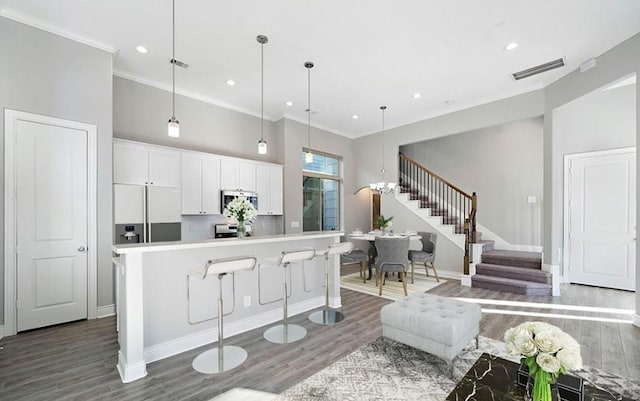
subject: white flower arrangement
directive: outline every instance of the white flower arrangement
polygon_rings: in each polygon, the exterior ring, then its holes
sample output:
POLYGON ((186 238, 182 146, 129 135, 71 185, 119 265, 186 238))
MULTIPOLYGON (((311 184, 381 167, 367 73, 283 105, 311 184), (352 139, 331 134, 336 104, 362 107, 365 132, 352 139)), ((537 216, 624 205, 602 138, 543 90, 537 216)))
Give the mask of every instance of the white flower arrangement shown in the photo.
POLYGON ((521 362, 527 364, 530 376, 535 379, 534 388, 534 400, 550 400, 549 383, 568 371, 582 368, 582 361, 580 351, 580 346, 575 339, 557 327, 543 322, 525 322, 506 331, 504 337, 507 353, 521 356, 521 362))
POLYGON ((235 197, 231 202, 229 202, 226 206, 224 210, 223 215, 228 218, 233 218, 239 222, 249 222, 256 218, 257 214, 257 211, 253 205, 243 196, 235 197))

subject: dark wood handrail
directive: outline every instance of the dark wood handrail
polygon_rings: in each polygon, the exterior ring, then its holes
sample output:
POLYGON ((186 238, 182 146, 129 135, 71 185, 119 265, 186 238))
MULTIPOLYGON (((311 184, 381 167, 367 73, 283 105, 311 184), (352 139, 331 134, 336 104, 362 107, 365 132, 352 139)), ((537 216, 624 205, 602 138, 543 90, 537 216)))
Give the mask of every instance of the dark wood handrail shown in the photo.
POLYGON ((426 168, 416 161, 400 152, 400 158, 404 159, 415 165, 417 168, 422 170, 440 180, 453 189, 460 193, 464 196, 471 200, 474 197, 442 177, 426 168))

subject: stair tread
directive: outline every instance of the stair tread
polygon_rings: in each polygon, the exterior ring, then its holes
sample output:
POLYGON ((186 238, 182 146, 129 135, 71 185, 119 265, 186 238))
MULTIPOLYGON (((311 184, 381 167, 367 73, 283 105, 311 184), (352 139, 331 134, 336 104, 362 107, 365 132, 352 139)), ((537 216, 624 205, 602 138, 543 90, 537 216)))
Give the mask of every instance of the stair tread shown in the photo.
POLYGON ((476 265, 476 273, 482 275, 514 279, 525 281, 539 282, 543 283, 550 284, 552 277, 551 273, 537 269, 525 267, 515 266, 498 265, 485 263, 480 263, 476 265))
POLYGON ((488 256, 492 256, 508 258, 526 259, 537 260, 542 261, 542 253, 538 252, 517 251, 507 250, 495 249, 486 253, 488 256))
POLYGON ((482 262, 477 264, 477 266, 485 267, 489 269, 498 270, 520 272, 523 274, 537 274, 543 276, 551 276, 551 273, 542 270, 524 267, 518 266, 502 265, 487 263, 482 262))
POLYGON ((490 276, 481 274, 477 274, 472 277, 472 281, 477 281, 490 282, 503 285, 510 285, 515 287, 532 288, 551 288, 551 284, 535 282, 515 279, 506 278, 502 277, 490 276))

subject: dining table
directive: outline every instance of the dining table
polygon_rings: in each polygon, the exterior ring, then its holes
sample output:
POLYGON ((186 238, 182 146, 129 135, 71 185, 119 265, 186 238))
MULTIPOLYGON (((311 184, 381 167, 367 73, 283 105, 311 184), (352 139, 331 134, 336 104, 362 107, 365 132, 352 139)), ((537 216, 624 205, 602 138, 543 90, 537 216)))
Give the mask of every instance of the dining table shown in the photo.
POLYGON ((412 240, 420 240, 422 237, 415 232, 393 233, 386 234, 380 231, 371 231, 367 233, 361 232, 354 232, 349 234, 348 236, 350 240, 354 240, 367 241, 369 244, 369 250, 368 275, 367 280, 371 280, 372 276, 372 269, 375 262, 375 257, 377 254, 375 246, 375 237, 394 238, 404 238, 408 237, 412 240))

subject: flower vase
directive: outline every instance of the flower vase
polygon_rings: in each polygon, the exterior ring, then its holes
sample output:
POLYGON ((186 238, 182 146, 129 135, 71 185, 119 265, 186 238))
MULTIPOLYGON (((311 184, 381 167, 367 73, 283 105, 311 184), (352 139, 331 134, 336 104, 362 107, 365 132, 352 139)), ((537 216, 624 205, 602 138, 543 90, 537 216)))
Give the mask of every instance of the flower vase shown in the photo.
POLYGON ((240 238, 244 238, 246 235, 246 230, 245 221, 243 220, 239 220, 241 221, 238 221, 237 233, 237 237, 240 238))
POLYGON ((551 377, 549 381, 542 379, 542 376, 539 377, 543 383, 538 386, 535 385, 535 379, 529 374, 525 389, 524 396, 524 401, 561 401, 556 378, 551 377))

